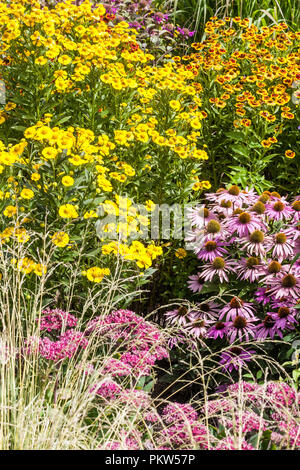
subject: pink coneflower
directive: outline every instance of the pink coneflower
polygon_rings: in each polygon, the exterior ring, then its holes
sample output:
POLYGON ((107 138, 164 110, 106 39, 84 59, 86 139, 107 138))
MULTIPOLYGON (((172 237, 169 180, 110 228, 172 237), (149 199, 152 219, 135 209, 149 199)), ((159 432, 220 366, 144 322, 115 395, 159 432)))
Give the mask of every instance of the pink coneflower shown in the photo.
POLYGON ((228 324, 224 322, 220 321, 219 321, 213 325, 209 330, 207 334, 207 337, 212 338, 216 340, 217 338, 221 338, 221 339, 227 336, 228 330, 228 324))
POLYGON ((227 254, 228 254, 228 251, 224 248, 222 247, 226 246, 226 243, 222 241, 221 240, 220 238, 212 240, 208 240, 200 250, 196 251, 196 252, 198 259, 205 261, 209 261, 211 262, 217 257, 222 257, 227 254))
POLYGON ((249 320, 253 318, 255 318, 254 309, 251 303, 247 303, 245 302, 241 299, 237 297, 233 297, 230 302, 223 307, 220 311, 220 320, 225 317, 226 317, 226 321, 233 320, 238 316, 242 316, 249 320))
POLYGON ((243 315, 238 315, 233 319, 232 323, 228 324, 228 338, 230 343, 233 343, 237 338, 241 343, 244 339, 249 342, 250 338, 255 336, 255 325, 253 324, 253 320, 246 319, 243 315))
POLYGON ((265 234, 260 230, 256 230, 250 234, 246 239, 241 239, 240 241, 242 249, 247 251, 250 255, 263 257, 264 256, 266 251, 264 246, 265 234))
POLYGON ((233 185, 228 189, 222 188, 217 191, 217 193, 210 193, 205 197, 215 203, 219 204, 223 201, 227 202, 230 201, 235 208, 239 208, 245 203, 249 203, 249 201, 253 202, 255 193, 254 190, 246 191, 248 190, 241 191, 237 185, 233 185))
POLYGON ((176 324, 185 326, 189 323, 190 319, 189 317, 191 312, 188 309, 188 308, 183 305, 177 309, 170 311, 166 312, 165 316, 168 321, 173 324, 176 324))
POLYGON ((191 220, 192 224, 196 226, 198 228, 203 228, 210 220, 215 219, 216 219, 216 215, 211 211, 210 211, 202 206, 199 206, 194 208, 190 208, 187 213, 187 217, 191 220))
MULTIPOLYGON (((256 340, 264 340, 269 337, 274 338, 274 337, 277 333, 277 328, 275 328, 275 322, 271 315, 269 314, 267 315, 266 315, 262 323, 257 325, 256 334, 255 336, 256 340)), ((280 331, 279 335, 282 339, 282 335, 280 331)))
POLYGON ((268 203, 266 205, 266 209, 265 213, 270 219, 275 220, 282 220, 290 218, 293 214, 294 212, 291 207, 287 204, 279 200, 275 200, 274 202, 268 203))
POLYGON ((190 290, 195 293, 197 292, 199 293, 202 289, 205 283, 205 281, 201 273, 196 273, 198 274, 189 276, 189 280, 187 283, 190 290))
POLYGON ((288 273, 284 272, 280 272, 276 278, 269 279, 268 282, 270 286, 270 294, 274 295, 275 298, 279 299, 283 297, 290 299, 292 298, 296 300, 300 297, 300 282, 299 275, 294 271, 288 273))
POLYGON ((269 294, 269 292, 267 288, 258 288, 258 289, 254 294, 258 303, 263 303, 261 304, 265 305, 270 302, 272 298, 269 294))
POLYGON ((248 212, 242 212, 235 215, 228 221, 227 226, 227 230, 234 234, 236 231, 239 237, 246 237, 256 230, 266 230, 266 227, 262 221, 258 217, 258 216, 248 212))
POLYGON ((276 328, 283 329, 294 329, 294 324, 298 324, 298 320, 295 318, 296 314, 295 309, 290 308, 286 307, 279 307, 278 311, 275 313, 270 313, 270 314, 275 322, 275 324, 276 328))
POLYGON ((292 222, 298 222, 300 219, 300 200, 298 196, 294 202, 293 202, 291 206, 293 211, 294 211, 293 214, 292 222))
POLYGON ((207 329, 213 321, 202 318, 198 318, 200 317, 196 315, 194 315, 190 317, 191 321, 191 323, 187 325, 187 331, 192 335, 196 337, 196 338, 205 337, 207 332, 207 329))
POLYGON ((276 259, 281 263, 285 259, 289 259, 293 258, 294 254, 294 250, 295 244, 293 239, 288 237, 286 233, 282 231, 271 236, 266 240, 266 251, 272 251, 272 257, 276 259))
POLYGON ((279 276, 281 272, 287 272, 291 266, 287 265, 280 265, 282 264, 275 260, 267 260, 267 264, 264 268, 263 276, 261 280, 262 282, 267 283, 271 280, 279 276))
POLYGON ((247 258, 242 258, 238 267, 237 266, 238 278, 239 278, 243 280, 248 280, 252 283, 256 281, 261 275, 264 269, 262 264, 261 263, 259 258, 254 257, 251 257, 247 258))
POLYGON ((246 362, 250 362, 252 359, 252 354, 255 354, 255 351, 251 350, 244 349, 240 347, 235 346, 226 351, 221 354, 220 364, 223 365, 223 370, 231 373, 234 369, 237 370, 246 366, 246 362))
POLYGON ((211 264, 205 265, 203 267, 202 275, 205 281, 212 281, 213 277, 217 275, 221 283, 230 281, 227 274, 233 271, 236 266, 236 262, 234 261, 225 259, 221 257, 216 257, 211 264))
POLYGON ((199 317, 207 319, 211 319, 215 320, 218 314, 220 309, 220 305, 212 301, 205 301, 203 302, 198 304, 197 307, 197 313, 195 312, 198 316, 199 317))
POLYGON ((207 241, 216 239, 224 236, 227 234, 227 230, 221 222, 214 219, 211 219, 207 224, 204 231, 203 241, 204 245, 207 241))

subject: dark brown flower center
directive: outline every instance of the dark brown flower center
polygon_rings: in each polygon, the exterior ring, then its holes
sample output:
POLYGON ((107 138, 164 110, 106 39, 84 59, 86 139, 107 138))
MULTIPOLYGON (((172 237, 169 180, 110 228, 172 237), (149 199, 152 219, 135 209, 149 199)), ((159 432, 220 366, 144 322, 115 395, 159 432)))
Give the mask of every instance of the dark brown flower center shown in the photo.
POLYGON ((238 218, 240 223, 245 224, 249 223, 251 219, 251 215, 250 214, 246 212, 242 212, 239 216, 238 218))
POLYGON ((228 192, 229 194, 237 196, 238 194, 239 196, 240 190, 237 185, 233 185, 229 188, 228 192))
POLYGON ((206 251, 210 252, 214 251, 217 247, 217 243, 214 241, 208 241, 207 243, 206 241, 205 247, 206 251))
POLYGON ((287 288, 291 288, 295 286, 296 284, 296 278, 291 274, 287 274, 282 280, 282 286, 287 288))
POLYGON ((221 201, 220 206, 224 208, 230 208, 232 205, 231 201, 226 201, 225 199, 221 201))
POLYGON ((281 197, 279 193, 275 191, 273 191, 272 193, 271 191, 271 196, 278 198, 280 198, 281 197))
POLYGON ((180 306, 178 309, 178 316, 183 317, 187 315, 188 311, 188 309, 184 306, 180 306))
POLYGON ((290 313, 290 309, 287 307, 280 307, 278 310, 278 316, 281 318, 286 318, 290 313))
POLYGON ((263 322, 265 328, 272 328, 274 324, 274 321, 270 315, 266 315, 263 322))
POLYGON ((236 208, 238 209, 235 209, 233 213, 234 215, 238 215, 243 213, 243 210, 240 208, 236 208))
POLYGON ((264 240, 264 234, 263 232, 259 230, 255 230, 255 231, 251 233, 249 238, 252 243, 262 243, 264 240))
POLYGON ((233 322, 233 326, 238 329, 242 329, 246 327, 247 323, 247 320, 242 316, 236 316, 233 322))
POLYGON ((206 208, 204 208, 204 218, 208 218, 210 213, 210 211, 206 208))
POLYGON ((210 310, 210 305, 208 303, 204 303, 200 305, 200 310, 204 312, 209 312, 210 310))
POLYGON ((296 200, 298 201, 294 201, 292 204, 292 208, 296 211, 300 211, 300 200, 296 200))
POLYGON ((262 194, 259 199, 259 203, 260 202, 264 204, 267 203, 270 198, 269 195, 265 194, 262 194))
POLYGON ((200 319, 199 320, 195 320, 193 323, 193 326, 196 327, 200 327, 200 328, 205 326, 205 321, 200 319))
POLYGON ((268 266, 268 271, 270 274, 274 274, 280 272, 281 268, 281 264, 280 263, 276 261, 272 261, 268 266))
POLYGON ((256 212, 258 214, 263 214, 265 211, 265 206, 263 202, 259 201, 252 207, 252 211, 256 212))
POLYGON ((233 297, 230 302, 230 307, 233 308, 241 308, 244 304, 245 303, 241 299, 237 297, 233 297))
POLYGON ((218 330, 223 330, 225 327, 226 326, 224 322, 219 321, 219 323, 218 321, 215 325, 215 329, 218 330))
POLYGON ((212 234, 217 233, 220 231, 221 227, 219 223, 215 220, 210 220, 207 225, 207 232, 212 234))
POLYGON ((251 268, 255 266, 259 265, 260 260, 258 259, 260 258, 253 257, 249 257, 246 261, 246 266, 249 268, 251 268))
POLYGON ((277 233, 275 237, 276 243, 280 244, 284 244, 287 240, 287 238, 285 234, 283 233, 277 233))
POLYGON ((237 356, 241 354, 243 350, 240 348, 236 346, 235 346, 231 348, 230 351, 233 354, 237 356))
POLYGON ((221 257, 216 257, 213 262, 212 264, 213 268, 218 269, 223 269, 225 266, 225 262, 223 258, 221 257))
POLYGON ((278 201, 273 205, 273 209, 277 212, 282 212, 284 210, 285 206, 282 202, 278 201))

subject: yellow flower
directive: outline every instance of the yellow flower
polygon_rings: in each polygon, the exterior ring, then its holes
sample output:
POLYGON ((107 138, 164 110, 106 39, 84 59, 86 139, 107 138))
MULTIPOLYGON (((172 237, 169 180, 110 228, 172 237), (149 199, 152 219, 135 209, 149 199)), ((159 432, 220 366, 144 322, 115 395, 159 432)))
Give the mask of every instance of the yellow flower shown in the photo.
POLYGON ((58 152, 58 150, 52 147, 45 147, 42 152, 43 157, 48 160, 53 159, 57 156, 58 152))
POLYGON ((64 204, 66 205, 62 205, 59 209, 59 215, 63 218, 77 218, 78 216, 78 214, 75 208, 72 204, 64 204))
POLYGON ((32 199, 34 197, 34 193, 31 189, 25 188, 21 191, 20 196, 22 197, 20 198, 27 199, 32 199))
POLYGON ((89 210, 91 211, 87 211, 84 215, 83 217, 85 218, 83 219, 96 218, 98 217, 97 213, 93 210, 89 210))
POLYGON ((34 181, 38 181, 41 177, 42 176, 38 173, 36 172, 31 175, 31 180, 34 181))
POLYGON ((70 239, 69 238, 68 234, 62 231, 60 232, 55 232, 53 236, 51 237, 54 244, 55 245, 59 247, 64 247, 67 245, 68 245, 70 239))
POLYGON ((187 254, 186 250, 182 248, 178 248, 175 253, 175 256, 180 259, 186 258, 187 254))
POLYGON ((86 271, 86 275, 88 279, 89 280, 96 283, 100 283, 103 280, 104 276, 111 274, 109 268, 105 268, 93 267, 91 268, 90 268, 86 271))
POLYGON ((17 208, 14 206, 7 206, 3 212, 4 216, 9 217, 13 217, 17 212, 17 208))
POLYGON ((291 150, 286 150, 285 152, 285 156, 288 158, 293 159, 295 156, 295 152, 291 150))
POLYGON ((181 106, 179 101, 175 100, 171 100, 170 102, 169 100, 169 104, 172 109, 176 111, 178 111, 179 110, 181 106))
POLYGON ((64 176, 62 179, 62 184, 67 187, 72 186, 74 183, 74 179, 70 176, 64 176))

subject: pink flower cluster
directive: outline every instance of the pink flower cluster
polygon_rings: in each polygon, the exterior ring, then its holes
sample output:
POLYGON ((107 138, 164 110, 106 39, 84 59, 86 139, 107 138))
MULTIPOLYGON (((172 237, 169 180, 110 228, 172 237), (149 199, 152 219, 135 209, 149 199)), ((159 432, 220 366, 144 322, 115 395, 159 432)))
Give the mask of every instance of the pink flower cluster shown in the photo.
POLYGON ((25 346, 23 349, 23 353, 28 354, 37 353, 43 358, 57 362, 66 358, 72 358, 81 348, 85 349, 88 345, 88 341, 82 332, 71 330, 67 330, 66 332, 59 336, 58 340, 53 341, 47 337, 42 338, 40 337, 31 337, 26 340, 25 346))
POLYGON ((54 309, 48 308, 42 311, 42 315, 39 322, 40 326, 40 331, 45 330, 48 332, 55 330, 60 331, 63 329, 76 327, 78 320, 76 317, 58 308, 54 309))
POLYGON ((129 368, 136 375, 149 375, 152 367, 156 361, 164 358, 168 358, 168 352, 165 346, 165 339, 161 331, 156 327, 131 311, 122 309, 113 312, 105 317, 97 317, 91 320, 87 326, 86 333, 88 335, 96 334, 97 335, 106 336, 111 342, 120 345, 121 356, 118 361, 112 361, 105 367, 114 375, 124 375, 129 368))

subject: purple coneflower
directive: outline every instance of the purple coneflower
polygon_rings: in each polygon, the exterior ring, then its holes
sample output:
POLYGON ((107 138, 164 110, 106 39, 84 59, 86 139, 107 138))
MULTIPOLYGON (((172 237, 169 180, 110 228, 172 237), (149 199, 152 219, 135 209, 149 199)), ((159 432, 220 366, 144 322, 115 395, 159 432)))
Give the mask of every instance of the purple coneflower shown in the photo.
POLYGON ((275 313, 271 313, 272 318, 275 322, 275 326, 280 329, 294 329, 294 324, 298 324, 298 320, 295 318, 296 314, 295 309, 286 307, 279 307, 278 311, 275 313))
POLYGON ((203 318, 199 318, 199 317, 195 315, 195 316, 191 317, 191 323, 187 325, 187 331, 191 334, 197 338, 204 337, 206 336, 208 326, 212 323, 212 320, 207 320, 203 318))
POLYGON ((224 317, 226 317, 226 321, 233 320, 238 316, 243 316, 247 319, 251 319, 256 317, 253 311, 253 307, 251 303, 247 303, 238 297, 233 297, 230 302, 223 307, 220 311, 220 320, 224 317))
POLYGON ((188 210, 187 215, 188 219, 190 219, 193 225, 194 225, 198 228, 202 228, 211 220, 216 218, 216 215, 212 213, 214 212, 208 210, 207 208, 203 208, 203 206, 199 206, 199 207, 192 208, 188 210))
POLYGON ((219 237, 218 239, 208 240, 200 250, 196 252, 198 259, 205 261, 209 261, 211 262, 217 257, 221 257, 229 253, 228 252, 225 248, 222 247, 226 245, 226 243, 222 241, 219 237))
POLYGON ((294 202, 293 202, 291 206, 293 211, 294 211, 293 215, 292 222, 298 222, 300 219, 300 202, 299 195, 294 202))
POLYGON ((270 219, 277 220, 282 220, 290 218, 293 214, 294 212, 291 207, 287 204, 279 200, 275 200, 274 202, 268 203, 266 205, 266 209, 265 213, 270 219))
POLYGON ((249 254, 254 256, 254 255, 263 257, 265 254, 265 245, 264 247, 265 233, 260 230, 256 230, 253 232, 245 239, 240 240, 242 249, 246 250, 249 254))
POLYGON ((237 267, 238 277, 239 278, 243 280, 248 280, 252 283, 256 281, 261 275, 263 271, 263 266, 261 263, 259 258, 254 257, 250 257, 248 258, 242 258, 240 261, 240 265, 237 267))
POLYGON ((189 276, 189 280, 187 283, 190 290, 195 293, 197 292, 199 293, 202 289, 204 285, 205 281, 201 273, 196 273, 198 274, 189 276))
POLYGON ((183 305, 177 309, 170 311, 166 312, 165 316, 167 320, 171 323, 185 326, 189 323, 190 319, 189 317, 190 313, 188 309, 183 305))
POLYGON ((227 336, 228 330, 228 324, 224 322, 220 321, 219 321, 213 325, 209 330, 207 334, 207 336, 216 340, 218 337, 222 339, 223 338, 227 336))
POLYGON ((212 281, 214 276, 218 276, 221 283, 230 281, 227 274, 233 271, 236 266, 236 262, 234 261, 225 259, 221 257, 216 257, 211 264, 205 265, 203 266, 204 270, 203 269, 202 275, 205 281, 212 281))
POLYGON ((205 301, 203 302, 198 304, 197 307, 197 311, 194 313, 200 317, 206 319, 211 319, 215 320, 217 316, 220 309, 220 305, 212 301, 205 301))
POLYGON ((267 288, 258 288, 258 289, 254 294, 258 303, 263 303, 261 304, 265 305, 270 302, 272 298, 269 294, 269 292, 267 288))
POLYGON ((233 233, 236 231, 239 237, 246 237, 256 230, 266 230, 266 227, 262 221, 258 217, 258 216, 248 212, 241 212, 233 216, 228 222, 227 226, 227 230, 233 233))
MULTIPOLYGON (((277 333, 278 333, 276 328, 275 327, 275 322, 271 315, 267 314, 264 319, 263 322, 258 325, 257 326, 256 332, 255 336, 256 340, 265 340, 268 336, 272 338, 272 340, 277 333)), ((280 331, 279 335, 282 339, 282 335, 280 331)))
POLYGON ((252 360, 252 356, 256 351, 244 349, 240 347, 231 347, 231 348, 223 352, 221 356, 220 364, 223 365, 223 370, 231 373, 234 369, 237 370, 246 366, 246 362, 250 362, 252 360))
POLYGON ((266 251, 272 251, 272 257, 276 259, 281 263, 285 259, 289 259, 293 258, 294 254, 294 250, 295 244, 293 239, 289 238, 287 234, 283 232, 279 232, 269 237, 266 241, 266 251))
POLYGON ((230 343, 233 343, 237 338, 241 343, 244 339, 249 342, 250 337, 255 337, 255 325, 253 324, 253 320, 247 320, 243 315, 237 315, 233 320, 228 326, 228 338, 230 343))
POLYGON ((270 294, 274 295, 275 298, 279 299, 283 297, 290 299, 292 298, 297 300, 300 295, 300 283, 299 272, 298 274, 295 269, 293 272, 289 271, 288 273, 284 272, 280 272, 276 278, 269 279, 268 282, 270 286, 270 294))

